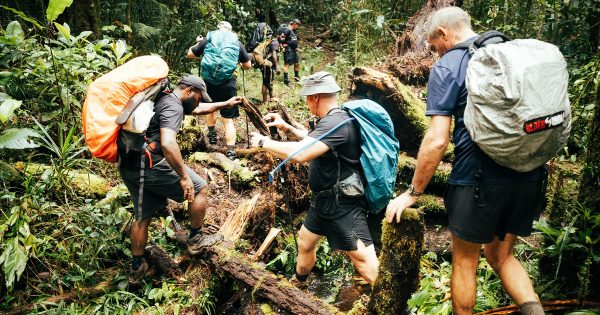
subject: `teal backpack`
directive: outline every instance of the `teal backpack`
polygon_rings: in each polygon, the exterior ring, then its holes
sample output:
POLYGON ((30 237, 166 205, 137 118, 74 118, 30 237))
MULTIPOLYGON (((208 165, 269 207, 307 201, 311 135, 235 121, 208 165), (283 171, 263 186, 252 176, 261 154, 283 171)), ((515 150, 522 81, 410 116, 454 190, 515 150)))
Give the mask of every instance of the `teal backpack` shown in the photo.
POLYGON ((368 99, 345 102, 340 108, 346 110, 352 118, 343 121, 317 139, 292 154, 278 165, 270 174, 269 180, 272 181, 274 174, 288 161, 307 148, 326 137, 344 124, 353 120, 357 121, 360 127, 361 141, 361 152, 360 160, 367 183, 365 189, 365 196, 368 202, 370 211, 376 214, 384 210, 392 197, 394 192, 396 179, 399 149, 399 143, 394 134, 394 127, 390 116, 382 106, 368 99))
POLYGON ((232 77, 237 67, 239 56, 239 41, 237 35, 231 31, 221 30, 216 30, 208 33, 207 37, 207 41, 201 63, 200 70, 202 76, 204 80, 213 85, 219 85, 224 83, 232 77))

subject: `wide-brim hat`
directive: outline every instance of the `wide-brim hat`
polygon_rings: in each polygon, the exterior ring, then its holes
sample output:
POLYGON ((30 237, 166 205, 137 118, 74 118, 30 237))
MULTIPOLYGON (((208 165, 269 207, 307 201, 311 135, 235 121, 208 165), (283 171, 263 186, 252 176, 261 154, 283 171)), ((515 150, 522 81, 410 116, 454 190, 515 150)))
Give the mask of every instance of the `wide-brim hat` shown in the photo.
POLYGON ((218 29, 226 29, 230 31, 232 31, 232 25, 227 21, 220 21, 217 26, 218 29))
POLYGON ((329 94, 341 92, 341 88, 337 84, 334 78, 330 73, 322 71, 313 74, 307 77, 300 91, 300 95, 305 96, 319 94, 329 94))
POLYGON ((190 86, 192 86, 200 91, 202 95, 203 101, 203 102, 208 103, 212 102, 212 98, 208 95, 206 85, 204 81, 199 77, 194 75, 185 75, 180 79, 179 84, 184 84, 190 86))

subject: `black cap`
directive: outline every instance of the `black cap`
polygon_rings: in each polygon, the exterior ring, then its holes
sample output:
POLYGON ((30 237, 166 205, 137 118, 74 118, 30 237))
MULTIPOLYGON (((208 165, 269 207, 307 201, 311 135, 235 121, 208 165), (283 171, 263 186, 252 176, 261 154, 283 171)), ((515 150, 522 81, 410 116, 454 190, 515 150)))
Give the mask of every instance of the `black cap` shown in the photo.
POLYGON ((290 21, 291 23, 301 25, 301 21, 298 19, 297 18, 293 19, 292 21, 290 21))
POLYGON ((194 75, 185 75, 180 79, 179 84, 184 84, 190 86, 192 86, 197 89, 201 92, 203 98, 203 102, 212 102, 212 98, 208 95, 206 85, 204 81, 199 77, 194 75))

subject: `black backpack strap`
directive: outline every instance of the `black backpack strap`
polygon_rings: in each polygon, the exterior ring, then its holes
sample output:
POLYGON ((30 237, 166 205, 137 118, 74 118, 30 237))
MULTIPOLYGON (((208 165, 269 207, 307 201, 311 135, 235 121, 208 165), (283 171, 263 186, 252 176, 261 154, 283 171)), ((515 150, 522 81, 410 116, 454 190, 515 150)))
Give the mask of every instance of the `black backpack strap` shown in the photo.
POLYGON ((471 43, 467 42, 462 42, 450 48, 447 52, 454 50, 459 50, 467 49, 470 56, 478 49, 486 46, 491 44, 495 44, 510 41, 511 39, 507 36, 500 32, 495 30, 491 30, 479 36, 471 43))

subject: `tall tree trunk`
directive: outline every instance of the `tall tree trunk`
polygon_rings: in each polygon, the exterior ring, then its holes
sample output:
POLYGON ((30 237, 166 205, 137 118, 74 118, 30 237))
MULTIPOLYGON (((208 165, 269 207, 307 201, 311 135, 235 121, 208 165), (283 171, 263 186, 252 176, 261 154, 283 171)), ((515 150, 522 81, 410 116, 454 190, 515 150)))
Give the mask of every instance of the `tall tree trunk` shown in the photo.
POLYGON ((91 31, 94 33, 94 37, 98 38, 100 34, 99 29, 98 4, 96 0, 91 0, 87 1, 74 1, 71 8, 72 16, 74 23, 75 29, 78 33, 84 31, 91 31))

